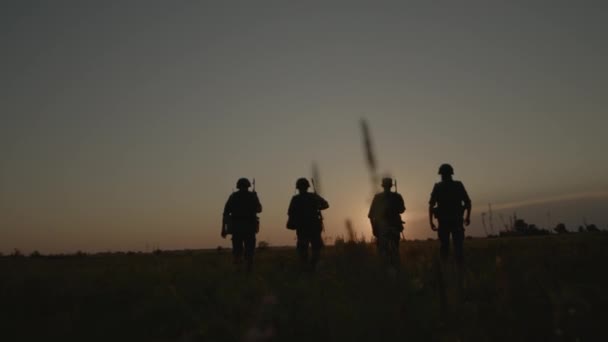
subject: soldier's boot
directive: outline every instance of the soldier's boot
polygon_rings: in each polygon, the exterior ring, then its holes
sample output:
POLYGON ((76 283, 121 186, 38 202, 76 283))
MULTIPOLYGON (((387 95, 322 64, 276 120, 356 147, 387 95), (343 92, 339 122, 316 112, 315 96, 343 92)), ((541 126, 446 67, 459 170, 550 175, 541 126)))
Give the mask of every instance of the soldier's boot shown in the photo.
POLYGON ((301 271, 305 272, 306 273, 311 271, 314 267, 313 261, 314 257, 314 253, 312 259, 311 257, 310 259, 308 250, 306 249, 300 253, 300 265, 301 271))
POLYGON ((247 257, 246 260, 246 270, 247 272, 251 272, 253 267, 253 258, 251 257, 247 257))
POLYGON ((313 271, 315 270, 319 259, 320 252, 318 251, 313 250, 312 253, 312 257, 310 263, 311 267, 313 271))
POLYGON ((308 261, 308 248, 306 247, 299 246, 298 251, 298 253, 300 260, 302 264, 306 264, 308 261))

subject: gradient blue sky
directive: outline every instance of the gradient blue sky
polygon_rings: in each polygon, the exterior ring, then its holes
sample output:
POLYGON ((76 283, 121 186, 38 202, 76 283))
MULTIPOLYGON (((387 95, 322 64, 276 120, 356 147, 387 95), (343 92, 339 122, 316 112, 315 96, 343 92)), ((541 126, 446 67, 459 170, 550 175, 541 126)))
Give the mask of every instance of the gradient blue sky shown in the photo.
POLYGON ((561 222, 574 230, 584 218, 605 229, 608 222, 608 162, 605 150, 608 109, 608 5, 601 1, 454 1, 314 3, 259 2, 91 1, 4 1, 0 6, 1 70, 0 114, 0 251, 6 253, 15 248, 45 252, 140 250, 156 245, 163 249, 204 248, 230 244, 219 237, 222 208, 238 177, 255 177, 263 206, 261 239, 276 245, 294 244, 294 233, 285 229, 286 211, 296 178, 310 175, 313 160, 319 165, 323 194, 332 205, 326 213, 327 236, 344 235, 344 219, 351 218, 357 231, 370 236, 366 215, 372 189, 365 164, 359 120, 368 119, 381 172, 394 174, 406 202, 406 238, 432 237, 425 218, 428 198, 440 163, 451 162, 473 199, 473 222, 467 234, 483 236, 480 215, 491 201, 496 210, 495 227, 501 226, 499 216, 514 213, 540 226, 561 222))

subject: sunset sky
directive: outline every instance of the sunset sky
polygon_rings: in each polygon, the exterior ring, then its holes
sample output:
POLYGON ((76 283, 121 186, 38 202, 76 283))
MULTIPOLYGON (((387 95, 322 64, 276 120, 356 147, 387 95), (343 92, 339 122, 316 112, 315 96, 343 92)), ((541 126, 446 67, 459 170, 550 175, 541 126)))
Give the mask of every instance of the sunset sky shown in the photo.
POLYGON ((448 161, 455 167, 455 178, 463 181, 473 202, 472 223, 466 234, 484 236, 480 213, 493 203, 495 231, 502 226, 499 215, 517 215, 542 227, 563 222, 573 231, 585 220, 606 230, 608 223, 608 135, 608 5, 602 1, 446 1, 354 2, 317 5, 310 2, 264 1, 3 1, 0 7, 0 85, 0 252, 9 253, 14 249, 47 253, 86 251, 204 248, 231 245, 219 236, 222 208, 239 177, 255 178, 263 209, 259 239, 274 245, 295 245, 295 234, 285 229, 287 208, 298 177, 310 177, 313 161, 318 164, 322 194, 331 204, 325 215, 327 236, 345 235, 344 222, 349 217, 360 234, 371 235, 366 215, 372 192, 362 142, 360 119, 369 123, 380 172, 395 175, 406 204, 406 239, 434 237, 425 217, 430 193, 440 164, 448 161))

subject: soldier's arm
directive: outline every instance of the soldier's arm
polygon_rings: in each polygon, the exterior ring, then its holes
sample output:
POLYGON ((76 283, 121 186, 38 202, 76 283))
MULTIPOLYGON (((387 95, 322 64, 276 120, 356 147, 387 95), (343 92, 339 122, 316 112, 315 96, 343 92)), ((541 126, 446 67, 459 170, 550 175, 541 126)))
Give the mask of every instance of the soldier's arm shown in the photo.
POLYGON ((372 228, 372 232, 374 236, 377 236, 376 217, 377 207, 378 203, 377 196, 374 196, 368 213, 368 217, 370 221, 370 224, 372 228))
POLYGON ((368 216, 368 217, 370 220, 374 218, 376 214, 377 208, 377 204, 378 200, 377 199, 377 194, 372 200, 372 202, 369 209, 368 216))
POLYGON ((401 214, 402 213, 406 210, 403 198, 401 195, 398 195, 398 208, 397 208, 399 213, 401 214))
POLYGON ((464 221, 467 226, 470 224, 470 218, 472 206, 471 200, 463 184, 461 183, 463 195, 463 199, 465 211, 465 219, 464 221))
POLYGON ((232 195, 231 195, 226 202, 224 207, 223 216, 227 216, 231 213, 232 207, 232 195))
POLYGON ((436 185, 435 185, 432 191, 431 196, 429 202, 429 206, 428 211, 429 221, 431 229, 435 231, 437 229, 434 223, 433 218, 433 214, 434 208, 437 203, 436 194, 436 185))
POLYGON ((324 210, 330 207, 328 203, 325 199, 318 195, 316 196, 318 196, 319 210, 324 210))
POLYGON ((226 228, 227 218, 229 217, 232 210, 232 196, 230 196, 225 205, 224 208, 222 220, 221 229, 221 235, 223 238, 227 235, 226 232, 226 228))
POLYGON ((294 207, 294 197, 292 197, 292 198, 289 205, 288 210, 288 216, 292 216, 294 212, 295 208, 294 207))

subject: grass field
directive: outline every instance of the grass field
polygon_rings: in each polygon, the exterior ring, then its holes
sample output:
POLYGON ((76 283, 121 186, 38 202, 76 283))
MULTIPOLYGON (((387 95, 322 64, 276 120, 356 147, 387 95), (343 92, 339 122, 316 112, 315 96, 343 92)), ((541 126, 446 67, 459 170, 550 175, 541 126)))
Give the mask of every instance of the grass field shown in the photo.
POLYGON ((608 233, 589 233, 524 238, 476 239, 465 241, 466 264, 462 273, 452 264, 438 264, 438 241, 406 241, 401 244, 402 269, 396 273, 389 271, 378 258, 372 245, 359 243, 328 247, 323 252, 323 259, 315 273, 300 271, 294 249, 272 248, 257 252, 254 271, 249 274, 234 268, 229 251, 217 251, 51 258, 0 257, 0 325, 4 341, 56 340, 105 341, 384 341, 404 340, 467 341, 473 340, 514 341, 586 341, 605 340, 604 328, 608 323, 608 266, 608 233))

